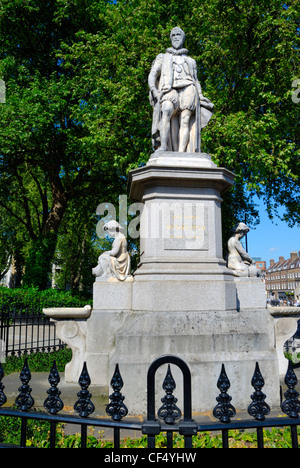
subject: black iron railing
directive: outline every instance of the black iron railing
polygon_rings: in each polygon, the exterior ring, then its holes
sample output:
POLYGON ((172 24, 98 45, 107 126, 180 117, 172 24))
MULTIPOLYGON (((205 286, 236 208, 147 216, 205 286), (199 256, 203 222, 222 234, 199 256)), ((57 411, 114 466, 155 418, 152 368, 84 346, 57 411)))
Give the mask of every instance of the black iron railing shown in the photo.
POLYGON ((56 328, 54 322, 51 322, 49 317, 45 316, 42 312, 28 308, 12 307, 1 307, 0 312, 0 339, 4 345, 3 353, 5 357, 10 356, 20 356, 24 354, 30 354, 36 352, 48 352, 62 349, 66 346, 56 335, 56 328))
POLYGON ((0 416, 15 418, 21 418, 20 447, 26 448, 26 439, 27 423, 29 419, 50 422, 50 448, 56 448, 56 428, 58 423, 74 424, 80 426, 81 436, 81 448, 87 448, 87 426, 93 426, 99 428, 109 428, 114 430, 114 448, 118 449, 120 445, 120 434, 123 429, 137 431, 147 435, 149 449, 155 449, 155 437, 163 432, 167 432, 167 448, 173 448, 173 434, 178 433, 183 436, 186 450, 192 448, 193 437, 202 432, 221 432, 223 448, 229 448, 229 430, 257 430, 257 448, 264 448, 263 428, 290 427, 292 448, 298 448, 297 426, 300 425, 300 409, 299 394, 295 388, 298 380, 290 363, 285 379, 287 387, 281 407, 283 415, 266 419, 270 412, 270 408, 265 400, 266 396, 262 391, 264 381, 257 363, 253 376, 252 383, 254 390, 248 410, 251 419, 233 421, 236 411, 228 394, 230 383, 223 364, 217 385, 220 391, 213 413, 216 420, 203 423, 192 418, 192 387, 190 370, 185 362, 176 356, 162 356, 152 363, 149 369, 147 379, 147 416, 143 422, 136 420, 125 421, 128 411, 121 391, 123 383, 118 364, 111 382, 114 392, 109 396, 110 401, 106 408, 106 414, 112 418, 90 417, 95 408, 91 400, 92 396, 89 391, 90 379, 85 363, 79 380, 80 390, 77 395, 78 399, 74 405, 74 410, 77 415, 59 413, 64 406, 58 386, 60 379, 55 362, 48 377, 50 386, 44 404, 47 413, 43 412, 33 411, 34 401, 29 384, 31 377, 26 358, 20 377, 22 384, 15 402, 17 409, 4 406, 7 400, 5 394, 5 388, 2 382, 4 375, 0 364, 0 416), (166 395, 161 400, 163 404, 156 413, 155 404, 155 375, 158 368, 164 364, 169 364, 163 387, 166 395), (176 404, 177 400, 173 394, 176 386, 171 371, 170 364, 179 367, 183 375, 183 416, 176 404))

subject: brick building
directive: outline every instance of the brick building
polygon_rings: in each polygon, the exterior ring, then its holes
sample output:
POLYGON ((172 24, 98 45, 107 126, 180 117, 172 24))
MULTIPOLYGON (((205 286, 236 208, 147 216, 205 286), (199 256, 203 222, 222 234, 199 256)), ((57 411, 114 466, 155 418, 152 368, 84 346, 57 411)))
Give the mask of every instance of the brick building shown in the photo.
POLYGON ((257 269, 259 270, 261 277, 265 278, 266 268, 266 261, 263 260, 259 257, 253 257, 253 260, 255 264, 257 269))
POLYGON ((265 280, 267 296, 267 299, 275 299, 290 305, 296 304, 300 304, 299 292, 300 286, 300 252, 294 252, 296 251, 290 253, 290 258, 287 260, 280 256, 278 261, 270 260, 270 265, 266 272, 265 280))

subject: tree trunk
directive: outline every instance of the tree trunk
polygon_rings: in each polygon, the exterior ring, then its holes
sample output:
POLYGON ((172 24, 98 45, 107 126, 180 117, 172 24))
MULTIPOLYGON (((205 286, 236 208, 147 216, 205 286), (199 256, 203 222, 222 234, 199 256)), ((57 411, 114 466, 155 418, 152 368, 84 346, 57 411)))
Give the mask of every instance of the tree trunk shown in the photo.
POLYGON ((56 171, 54 170, 49 172, 49 179, 51 187, 52 195, 53 200, 51 209, 46 218, 42 230, 42 235, 47 237, 49 233, 57 233, 64 214, 66 210, 67 205, 69 198, 67 191, 63 188, 62 182, 59 176, 59 166, 56 171))
POLYGON ((78 289, 80 290, 81 281, 82 277, 82 272, 84 264, 85 258, 86 246, 87 234, 87 230, 85 229, 83 240, 82 240, 79 252, 79 260, 76 272, 74 271, 71 276, 71 289, 75 290, 78 289))
POLYGON ((39 236, 36 240, 32 241, 30 250, 26 261, 25 272, 23 280, 23 285, 31 287, 36 287, 41 290, 46 289, 49 285, 50 281, 49 274, 51 270, 51 266, 56 244, 57 236, 56 232, 45 236, 39 236))
POLYGON ((25 272, 23 280, 23 284, 27 286, 34 286, 42 290, 50 286, 50 274, 52 270, 52 263, 56 246, 58 230, 66 210, 69 197, 64 189, 58 172, 50 171, 49 176, 52 192, 53 200, 51 209, 47 216, 44 216, 45 221, 39 236, 33 240, 31 246, 25 267, 25 272))

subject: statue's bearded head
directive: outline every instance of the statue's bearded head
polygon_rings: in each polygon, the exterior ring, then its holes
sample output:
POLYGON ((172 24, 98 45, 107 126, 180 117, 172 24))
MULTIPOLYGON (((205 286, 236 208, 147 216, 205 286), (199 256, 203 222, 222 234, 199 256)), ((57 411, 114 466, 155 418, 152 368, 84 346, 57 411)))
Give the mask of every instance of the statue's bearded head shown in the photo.
POLYGON ((182 48, 185 41, 185 35, 184 31, 180 28, 178 27, 174 27, 176 28, 173 28, 170 34, 170 37, 173 48, 178 49, 182 48))

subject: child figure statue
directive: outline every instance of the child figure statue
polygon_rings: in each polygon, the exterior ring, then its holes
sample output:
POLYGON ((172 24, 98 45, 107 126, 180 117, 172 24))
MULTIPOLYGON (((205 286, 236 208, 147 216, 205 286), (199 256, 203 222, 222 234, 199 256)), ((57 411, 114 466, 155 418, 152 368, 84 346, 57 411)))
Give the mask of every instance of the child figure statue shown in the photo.
POLYGON ((249 231, 249 227, 243 223, 237 223, 231 231, 232 235, 228 242, 228 252, 227 267, 232 270, 234 275, 240 277, 259 277, 259 272, 255 265, 253 260, 244 249, 240 241, 249 231))
POLYGON ((127 243, 126 238, 122 232, 122 228, 118 222, 114 220, 108 222, 103 226, 103 230, 107 232, 114 240, 112 244, 112 249, 101 254, 98 259, 98 265, 94 268, 92 270, 93 275, 104 280, 107 280, 111 278, 116 278, 121 281, 126 280, 130 275, 130 256, 127 250, 127 243))

